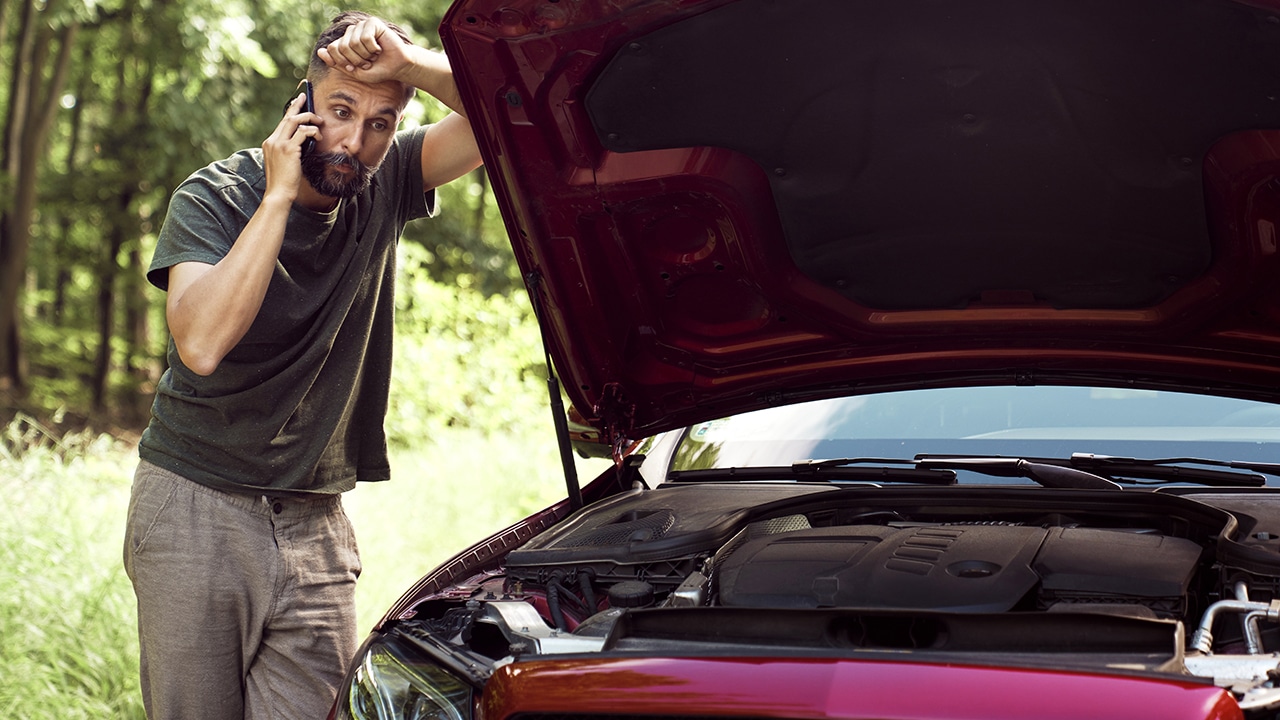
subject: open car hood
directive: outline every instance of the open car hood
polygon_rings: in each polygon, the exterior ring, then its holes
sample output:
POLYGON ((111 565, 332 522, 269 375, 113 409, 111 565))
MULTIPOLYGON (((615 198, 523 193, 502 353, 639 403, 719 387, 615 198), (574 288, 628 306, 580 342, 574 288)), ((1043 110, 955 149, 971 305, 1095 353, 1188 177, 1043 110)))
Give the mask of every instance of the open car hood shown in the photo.
POLYGON ((779 402, 879 389, 961 384, 1082 382, 1280 399, 1280 253, 1280 3, 1257 0, 982 0, 960 3, 926 0, 460 0, 447 15, 440 31, 555 362, 575 405, 616 441, 779 402))

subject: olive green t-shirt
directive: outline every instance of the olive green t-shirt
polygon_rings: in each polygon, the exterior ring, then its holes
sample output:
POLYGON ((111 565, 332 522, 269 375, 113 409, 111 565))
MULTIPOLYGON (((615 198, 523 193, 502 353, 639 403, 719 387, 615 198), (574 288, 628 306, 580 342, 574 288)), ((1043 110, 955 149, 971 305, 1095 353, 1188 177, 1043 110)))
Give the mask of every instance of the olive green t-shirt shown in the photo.
MULTIPOLYGON (((276 267, 259 314, 243 339, 209 376, 198 376, 182 364, 171 337, 167 354, 169 365, 158 386, 151 421, 140 442, 140 457, 196 482, 226 491, 330 494, 350 490, 357 481, 388 480, 389 467, 383 426, 389 393, 393 323, 396 245, 406 221, 434 214, 434 193, 423 193, 420 159, 424 127, 400 132, 367 190, 324 214, 293 205, 276 267)), ((226 254, 261 202, 266 184, 260 149, 243 151, 194 173, 174 192, 148 274, 149 282, 167 291, 168 267, 187 261, 215 264, 226 254)))

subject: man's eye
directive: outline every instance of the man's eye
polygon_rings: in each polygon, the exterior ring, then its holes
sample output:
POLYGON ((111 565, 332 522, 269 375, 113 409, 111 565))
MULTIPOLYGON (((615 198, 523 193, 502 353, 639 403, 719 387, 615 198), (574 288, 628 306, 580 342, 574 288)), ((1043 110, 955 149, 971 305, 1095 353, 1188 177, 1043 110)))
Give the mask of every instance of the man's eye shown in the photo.
POLYGON ((347 118, 350 114, 347 110, 339 108, 334 109, 334 115, 341 119, 347 118))
POLYGON ((380 132, 384 131, 388 128, 388 124, 380 121, 372 123, 373 130, 380 132))

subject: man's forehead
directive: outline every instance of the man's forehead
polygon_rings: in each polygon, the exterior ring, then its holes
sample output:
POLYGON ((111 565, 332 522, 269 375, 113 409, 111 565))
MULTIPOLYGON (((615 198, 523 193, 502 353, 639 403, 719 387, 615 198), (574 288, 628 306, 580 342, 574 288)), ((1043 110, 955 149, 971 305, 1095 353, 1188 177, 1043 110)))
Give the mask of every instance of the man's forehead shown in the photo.
POLYGON ((374 112, 397 116, 403 108, 406 95, 403 84, 396 81, 388 81, 374 84, 361 82, 345 77, 338 77, 340 73, 332 72, 316 84, 315 91, 316 96, 338 101, 352 106, 373 105, 374 112))

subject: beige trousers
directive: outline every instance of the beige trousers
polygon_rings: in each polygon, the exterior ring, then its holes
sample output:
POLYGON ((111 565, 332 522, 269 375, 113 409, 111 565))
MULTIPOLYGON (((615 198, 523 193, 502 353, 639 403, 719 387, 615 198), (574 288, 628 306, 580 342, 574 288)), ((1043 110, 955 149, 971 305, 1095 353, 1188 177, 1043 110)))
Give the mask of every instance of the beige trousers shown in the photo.
POLYGON ((325 717, 358 643, 353 590, 361 568, 353 531, 337 496, 309 499, 231 494, 211 489, 144 461, 135 473, 124 545, 124 564, 137 596, 142 690, 147 716, 153 720, 292 718, 311 720, 325 717))

